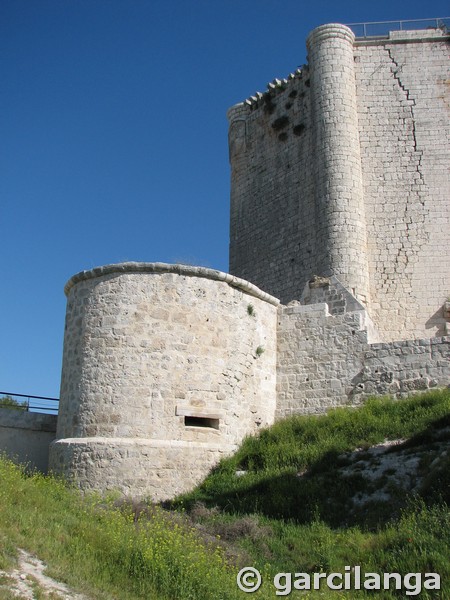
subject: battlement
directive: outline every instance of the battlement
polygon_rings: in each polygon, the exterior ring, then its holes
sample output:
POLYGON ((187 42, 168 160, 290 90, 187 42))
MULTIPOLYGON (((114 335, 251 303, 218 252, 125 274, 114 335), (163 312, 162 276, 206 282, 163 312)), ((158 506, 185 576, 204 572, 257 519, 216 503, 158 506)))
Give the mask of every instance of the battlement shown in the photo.
POLYGON ((228 110, 230 158, 232 174, 230 238, 230 270, 280 298, 283 303, 299 298, 304 285, 314 274, 337 275, 367 308, 384 339, 441 335, 446 331, 442 308, 450 287, 445 275, 445 255, 436 249, 448 246, 448 173, 444 165, 450 161, 448 107, 448 33, 445 27, 421 30, 398 29, 373 38, 366 23, 364 39, 346 25, 330 24, 316 28, 308 37, 308 64, 285 79, 273 79, 265 93, 258 93, 228 110))
POLYGON ((300 80, 307 76, 308 67, 304 65, 304 67, 296 69, 296 71, 288 75, 287 78, 279 79, 276 78, 267 84, 267 89, 263 92, 255 92, 255 94, 249 97, 243 102, 236 104, 227 111, 227 117, 230 121, 233 120, 235 111, 239 111, 239 109, 248 107, 252 110, 267 103, 270 97, 287 89, 290 83, 294 80, 300 80))
MULTIPOLYGON (((379 45, 383 40, 387 43, 423 42, 450 38, 450 17, 433 19, 401 21, 367 22, 363 23, 353 23, 345 25, 353 34, 352 42, 355 46, 372 44, 379 45), (428 27, 425 29, 404 29, 415 25, 421 27, 428 27)), ((301 79, 308 76, 309 69, 308 65, 303 65, 283 78, 276 78, 267 84, 267 91, 258 91, 244 100, 230 108, 227 113, 227 118, 231 121, 235 110, 247 105, 252 110, 264 104, 270 96, 286 90, 291 82, 296 79, 301 79)), ((322 35, 319 31, 321 27, 330 28, 329 23, 312 31, 311 35, 318 36, 322 35)), ((337 23, 338 28, 343 27, 337 23)))

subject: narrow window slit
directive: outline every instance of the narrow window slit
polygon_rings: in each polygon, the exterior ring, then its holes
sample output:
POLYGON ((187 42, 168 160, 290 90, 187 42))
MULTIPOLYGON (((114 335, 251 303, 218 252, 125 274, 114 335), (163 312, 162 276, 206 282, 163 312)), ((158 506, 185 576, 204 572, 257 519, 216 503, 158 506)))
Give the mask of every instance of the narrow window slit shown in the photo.
POLYGON ((190 426, 206 428, 210 428, 214 429, 219 430, 219 418, 213 418, 193 416, 184 416, 184 422, 185 426, 190 426))

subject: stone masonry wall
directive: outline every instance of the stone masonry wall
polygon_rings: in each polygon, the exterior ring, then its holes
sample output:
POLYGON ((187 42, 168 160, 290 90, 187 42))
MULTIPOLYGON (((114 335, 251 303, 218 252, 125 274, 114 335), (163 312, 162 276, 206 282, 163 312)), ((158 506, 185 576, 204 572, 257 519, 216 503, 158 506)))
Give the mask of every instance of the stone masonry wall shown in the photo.
POLYGON ((276 289, 276 294, 284 303, 299 296, 306 280, 318 270, 317 263, 316 226, 319 216, 315 208, 312 156, 313 137, 311 115, 310 82, 308 68, 290 75, 288 81, 273 80, 267 92, 250 98, 247 102, 231 108, 227 114, 230 122, 229 137, 231 172, 230 257, 230 272, 249 280, 271 294, 276 289))
POLYGON ((361 328, 367 332, 367 339, 369 343, 382 342, 379 333, 364 306, 343 286, 341 282, 335 275, 329 278, 314 277, 306 284, 299 302, 304 305, 318 304, 325 303, 331 315, 342 315, 348 312, 363 311, 361 314, 361 328))
POLYGON ((362 371, 364 352, 367 348, 367 335, 364 329, 364 310, 331 315, 326 304, 315 304, 303 306, 297 305, 279 307, 278 337, 277 390, 278 399, 276 417, 281 418, 294 414, 323 413, 330 407, 348 404, 353 388, 352 380, 362 371))
POLYGON ((317 28, 308 37, 309 65, 284 80, 274 80, 266 93, 256 95, 230 109, 231 214, 230 270, 280 298, 283 303, 299 298, 306 283, 313 275, 325 276, 336 275, 354 296, 366 306, 382 340, 389 341, 445 335, 444 304, 450 292, 447 264, 450 212, 450 163, 449 36, 438 30, 391 32, 390 37, 367 41, 354 40, 352 32, 345 26, 333 24, 317 28))
POLYGON ((360 374, 353 379, 354 388, 353 397, 361 400, 371 396, 388 394, 398 397, 406 396, 417 391, 422 391, 435 387, 447 387, 450 383, 450 336, 415 340, 405 340, 397 342, 373 344, 364 352, 364 366, 360 374))
POLYGON ((372 395, 387 394, 399 397, 436 387, 446 387, 450 382, 450 337, 435 338, 372 344, 368 343, 368 335, 374 336, 372 323, 363 307, 355 301, 349 302, 344 288, 335 280, 327 285, 323 280, 321 286, 312 288, 309 294, 303 293, 304 298, 321 295, 331 300, 331 304, 321 303, 302 305, 294 302, 289 306, 279 306, 278 334, 277 392, 278 396, 276 417, 280 418, 295 414, 321 413, 334 406, 347 405, 356 405, 372 395))
POLYGON ((75 483, 82 491, 97 491, 102 492, 113 490, 129 497, 150 499, 156 502, 174 498, 181 493, 190 491, 205 478, 208 473, 220 460, 236 450, 237 446, 224 443, 175 441, 145 440, 141 439, 96 437, 95 438, 60 440, 53 443, 50 454, 53 468, 75 483))
POLYGON ((0 408, 0 452, 4 452, 12 459, 27 465, 32 469, 36 469, 46 474, 48 466, 49 445, 55 438, 57 419, 56 415, 37 413, 9 408, 0 408))
POLYGON ((76 481, 82 489, 118 490, 123 494, 162 500, 192 488, 221 458, 234 450, 244 437, 292 413, 322 413, 332 406, 357 405, 373 394, 403 395, 449 384, 450 337, 441 337, 449 328, 450 313, 448 268, 450 128, 448 37, 436 30, 391 33, 389 38, 360 41, 347 26, 334 24, 317 27, 308 38, 309 64, 284 79, 271 82, 266 93, 258 93, 228 110, 231 172, 230 274, 208 269, 158 263, 122 263, 79 273, 65 286, 68 298, 57 438, 50 447, 50 467, 76 481))
POLYGON ((223 273, 207 269, 150 263, 124 263, 82 273, 71 280, 66 288, 68 296, 59 418, 56 441, 51 447, 51 464, 53 468, 75 478, 83 488, 118 489, 125 493, 143 494, 152 493, 154 500, 172 496, 193 485, 224 453, 232 451, 244 436, 273 421, 275 409, 276 315, 278 301, 244 281, 223 273))
POLYGON ((318 217, 315 227, 317 239, 317 274, 323 276, 339 275, 340 279, 356 298, 367 306, 370 304, 367 254, 366 225, 363 192, 354 63, 354 34, 348 27, 337 24, 327 24, 313 30, 308 37, 307 44, 311 78, 311 97, 313 121, 313 162, 315 202, 318 217))
POLYGON ((369 250, 371 302, 370 311, 384 341, 445 335, 443 306, 450 292, 447 259, 449 244, 450 205, 450 101, 449 92, 450 70, 448 38, 442 37, 442 31, 392 32, 389 40, 356 43, 355 59, 360 137, 369 250))
POLYGON ((354 35, 348 27, 332 24, 315 29, 308 38, 310 64, 283 80, 274 80, 265 94, 258 94, 228 111, 231 179, 230 271, 253 282, 281 299, 283 303, 299 298, 306 282, 315 274, 328 276, 337 274, 358 299, 369 304, 369 289, 366 238, 353 53, 354 35))

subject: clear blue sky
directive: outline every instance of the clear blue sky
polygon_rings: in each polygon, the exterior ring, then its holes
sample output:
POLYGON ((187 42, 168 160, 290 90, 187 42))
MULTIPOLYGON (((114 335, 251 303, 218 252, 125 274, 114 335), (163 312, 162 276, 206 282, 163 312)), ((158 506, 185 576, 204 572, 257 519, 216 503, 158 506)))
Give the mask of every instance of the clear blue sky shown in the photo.
POLYGON ((275 77, 284 77, 306 61, 305 38, 311 29, 326 22, 351 22, 444 17, 449 11, 448 1, 399 1, 257 0, 1 0, 0 7, 1 86, 0 95, 0 219, 2 235, 0 390, 58 397, 60 377, 65 308, 64 284, 76 272, 104 264, 131 260, 144 261, 189 262, 228 271, 229 176, 226 109, 264 87, 275 77))

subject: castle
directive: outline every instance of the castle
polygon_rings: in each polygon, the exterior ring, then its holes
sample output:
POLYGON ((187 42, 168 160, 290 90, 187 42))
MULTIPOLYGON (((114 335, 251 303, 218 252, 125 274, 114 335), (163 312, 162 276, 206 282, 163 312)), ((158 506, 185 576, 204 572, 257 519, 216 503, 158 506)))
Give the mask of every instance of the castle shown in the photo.
POLYGON ((358 404, 371 395, 388 393, 396 396, 448 384, 450 361, 448 329, 450 314, 448 265, 450 130, 448 33, 439 29, 391 32, 387 37, 356 39, 351 29, 336 23, 317 27, 307 38, 308 64, 282 80, 275 79, 264 93, 258 93, 228 111, 231 181, 230 274, 205 268, 157 263, 125 263, 101 267, 75 275, 66 285, 67 307, 60 408, 56 439, 50 446, 50 468, 76 480, 82 489, 118 489, 124 494, 164 499, 193 487, 222 456, 232 453, 242 439, 279 418, 296 413, 320 413, 333 406, 358 404))

